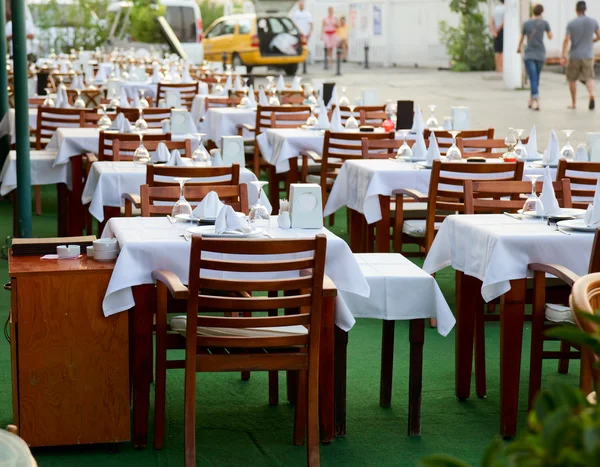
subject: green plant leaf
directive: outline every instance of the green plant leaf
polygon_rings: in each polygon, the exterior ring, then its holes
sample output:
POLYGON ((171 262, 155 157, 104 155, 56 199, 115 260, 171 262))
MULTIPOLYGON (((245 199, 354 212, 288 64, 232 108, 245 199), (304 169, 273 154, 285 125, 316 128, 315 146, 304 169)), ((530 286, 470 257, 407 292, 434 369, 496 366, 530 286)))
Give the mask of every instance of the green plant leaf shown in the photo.
POLYGON ((486 449, 481 463, 482 467, 493 467, 496 463, 505 446, 505 444, 501 437, 496 437, 488 446, 486 449))
POLYGON ((600 315, 596 314, 591 314, 587 312, 579 311, 575 311, 576 314, 583 319, 598 324, 600 324, 600 315))

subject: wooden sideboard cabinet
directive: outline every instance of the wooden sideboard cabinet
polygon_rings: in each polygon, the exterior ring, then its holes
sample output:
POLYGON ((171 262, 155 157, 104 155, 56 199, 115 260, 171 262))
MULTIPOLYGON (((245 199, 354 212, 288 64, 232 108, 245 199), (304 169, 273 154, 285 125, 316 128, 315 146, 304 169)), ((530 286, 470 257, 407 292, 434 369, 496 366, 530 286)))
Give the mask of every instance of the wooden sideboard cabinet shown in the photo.
POLYGON ((11 310, 10 315, 13 415, 21 437, 31 446, 47 446, 121 442, 130 440, 130 405, 128 327, 128 313, 121 313, 105 318, 102 311, 102 301, 112 273, 113 264, 95 262, 84 255, 76 260, 42 260, 37 256, 16 256, 9 255, 9 273, 11 281, 11 310))

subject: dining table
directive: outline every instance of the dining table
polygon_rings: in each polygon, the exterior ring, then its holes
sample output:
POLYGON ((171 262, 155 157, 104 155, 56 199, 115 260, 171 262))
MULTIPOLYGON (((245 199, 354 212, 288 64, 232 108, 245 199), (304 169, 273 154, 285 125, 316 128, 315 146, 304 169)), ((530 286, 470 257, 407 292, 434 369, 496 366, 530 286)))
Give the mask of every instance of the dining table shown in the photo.
MULTIPOLYGON (((203 130, 207 135, 207 139, 213 141, 219 149, 221 146, 222 137, 238 135, 240 126, 245 124, 252 125, 256 124, 256 109, 250 108, 224 107, 212 107, 207 110, 204 123, 203 130)), ((254 139, 254 134, 244 129, 241 135, 247 138, 254 139)))
MULTIPOLYGON (((103 301, 103 312, 107 317, 130 309, 131 362, 132 376, 134 445, 145 446, 147 438, 150 382, 152 378, 152 333, 154 294, 155 285, 151 275, 153 270, 170 270, 186 284, 189 267, 190 243, 181 233, 181 226, 170 222, 167 217, 139 218, 113 218, 109 220, 102 234, 102 238, 117 238, 120 249, 103 301)), ((336 409, 336 390, 345 390, 345 384, 336 384, 336 359, 345 362, 347 332, 356 321, 338 291, 344 291, 363 297, 369 297, 370 288, 356 259, 345 241, 326 229, 280 229, 277 225, 277 216, 272 216, 268 226, 263 226, 268 238, 311 238, 322 232, 327 238, 325 273, 331 282, 323 308, 320 361, 320 399, 321 439, 328 442, 345 429, 345 394, 339 396, 344 410, 336 409)))
MULTIPOLYGON (((15 109, 11 107, 8 111, 0 121, 0 137, 9 136, 10 138, 10 144, 12 145, 16 143, 15 120, 15 109)), ((29 127, 31 130, 35 130, 37 126, 37 107, 28 107, 29 127)))
POLYGON ((475 315, 483 312, 484 303, 501 297, 500 324, 500 434, 505 437, 513 437, 517 434, 518 403, 527 281, 534 274, 527 268, 530 263, 550 263, 563 266, 580 275, 586 274, 590 258, 594 235, 550 226, 545 220, 529 219, 500 214, 479 214, 475 215, 449 215, 442 223, 423 265, 424 272, 432 274, 451 266, 456 272, 457 303, 456 308, 456 396, 460 401, 470 397, 475 315))

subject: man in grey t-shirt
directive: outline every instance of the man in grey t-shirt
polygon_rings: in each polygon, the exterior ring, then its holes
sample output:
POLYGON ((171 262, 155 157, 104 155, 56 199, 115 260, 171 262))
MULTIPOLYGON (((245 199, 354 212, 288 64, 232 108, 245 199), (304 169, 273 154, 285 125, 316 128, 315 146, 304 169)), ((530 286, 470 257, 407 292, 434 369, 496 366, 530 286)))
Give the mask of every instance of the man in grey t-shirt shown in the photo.
POLYGON ((571 109, 576 109, 576 89, 577 81, 585 82, 589 95, 589 110, 595 109, 594 86, 594 64, 593 43, 600 40, 600 26, 596 20, 585 15, 586 7, 585 1, 578 1, 576 7, 577 17, 569 22, 567 28, 567 33, 563 45, 561 61, 562 66, 567 66, 566 73, 572 100, 571 109), (571 43, 568 64, 566 56, 569 43, 571 43))

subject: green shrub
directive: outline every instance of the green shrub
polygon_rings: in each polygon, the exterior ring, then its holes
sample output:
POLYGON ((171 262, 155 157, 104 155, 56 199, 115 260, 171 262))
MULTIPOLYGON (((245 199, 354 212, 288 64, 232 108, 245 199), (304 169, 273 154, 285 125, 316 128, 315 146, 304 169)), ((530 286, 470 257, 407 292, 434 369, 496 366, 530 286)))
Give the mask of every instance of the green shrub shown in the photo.
POLYGON ((165 41, 157 22, 157 17, 164 15, 166 10, 164 6, 156 4, 151 0, 134 0, 134 5, 131 10, 130 23, 130 34, 132 39, 138 42, 145 43, 164 43, 165 41))
POLYGON ((204 30, 208 29, 209 26, 216 20, 222 17, 224 13, 224 8, 222 4, 216 4, 205 0, 199 2, 200 9, 203 23, 204 30))

